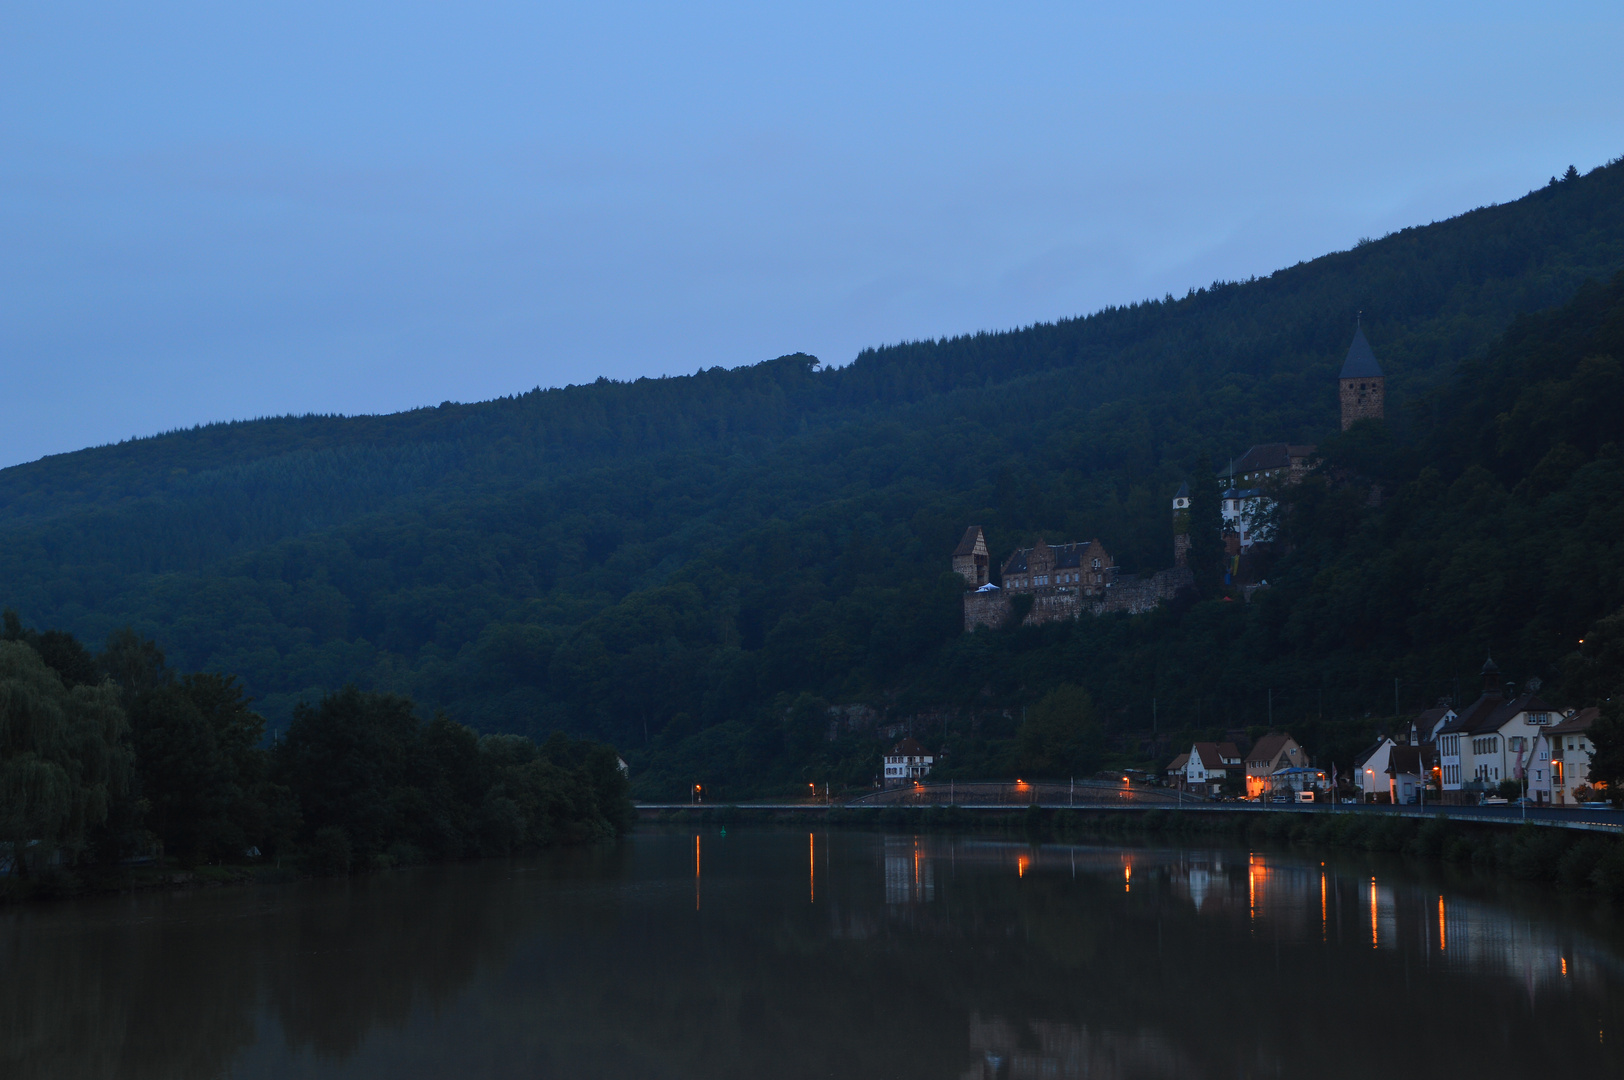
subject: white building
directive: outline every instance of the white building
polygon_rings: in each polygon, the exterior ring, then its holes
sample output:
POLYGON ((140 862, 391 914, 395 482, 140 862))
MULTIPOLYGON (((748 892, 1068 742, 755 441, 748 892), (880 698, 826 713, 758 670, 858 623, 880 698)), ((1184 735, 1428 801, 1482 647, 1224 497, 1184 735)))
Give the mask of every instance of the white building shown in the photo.
POLYGON ((1273 443, 1253 446, 1240 458, 1219 473, 1219 480, 1223 487, 1220 504, 1224 530, 1235 533, 1242 553, 1247 551, 1255 544, 1274 540, 1272 517, 1275 504, 1263 485, 1272 482, 1292 483, 1307 473, 1309 460, 1315 450, 1314 446, 1273 443))
POLYGON ((1233 776, 1244 780, 1244 768, 1240 753, 1233 742, 1217 743, 1204 742, 1194 744, 1188 756, 1185 768, 1186 787, 1210 795, 1219 795, 1225 780, 1233 776))
POLYGON ((1396 745, 1392 738, 1384 736, 1380 741, 1355 760, 1355 772, 1363 801, 1370 802, 1377 801, 1378 796, 1391 795, 1392 788, 1388 771, 1392 752, 1396 745))
POLYGON ((884 758, 884 785, 890 787, 918 780, 929 775, 933 764, 933 755, 926 752, 922 745, 910 737, 898 742, 884 758))
MULTIPOLYGON (((1486 785, 1493 785, 1507 779, 1541 781, 1549 798, 1548 769, 1538 765, 1534 753, 1536 740, 1545 732, 1559 723, 1563 717, 1531 692, 1505 703, 1472 729, 1463 745, 1463 766, 1469 766, 1473 777, 1486 785)), ((1536 790, 1531 788, 1529 798, 1536 798, 1536 790)))
POLYGON ((1592 707, 1576 712, 1570 712, 1562 722, 1551 727, 1547 734, 1548 771, 1546 784, 1550 801, 1556 804, 1571 804, 1577 801, 1573 793, 1578 788, 1589 785, 1589 766, 1594 747, 1588 735, 1591 724, 1599 717, 1599 708, 1592 707))

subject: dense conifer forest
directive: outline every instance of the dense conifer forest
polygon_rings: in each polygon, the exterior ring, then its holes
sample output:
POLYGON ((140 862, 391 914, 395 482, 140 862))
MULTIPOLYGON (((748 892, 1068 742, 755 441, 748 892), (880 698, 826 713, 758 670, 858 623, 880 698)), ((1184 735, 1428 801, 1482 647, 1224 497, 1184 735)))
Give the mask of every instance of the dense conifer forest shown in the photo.
POLYGON ((413 739, 460 731, 591 738, 620 746, 640 794, 672 795, 701 780, 724 797, 870 781, 880 740, 868 728, 831 730, 830 706, 861 705, 946 749, 944 775, 1085 771, 1102 764, 1157 763, 1167 741, 1239 728, 1288 727, 1324 761, 1348 759, 1391 715, 1471 692, 1485 653, 1520 680, 1540 678, 1564 704, 1603 699, 1615 689, 1607 616, 1624 606, 1624 461, 1616 439, 1624 404, 1624 163, 1553 181, 1516 202, 1409 229, 1269 275, 1030 328, 876 348, 837 368, 798 353, 737 370, 589 385, 379 417, 293 417, 215 425, 68 454, 0 471, 0 599, 28 626, 55 627, 97 644, 154 638, 193 677, 164 690, 265 715, 281 755, 296 755, 327 712, 413 699, 445 714, 413 739), (964 635, 948 554, 967 523, 985 526, 996 562, 1024 541, 1100 538, 1127 571, 1151 572, 1172 562, 1171 494, 1257 442, 1318 443, 1324 461, 1280 506, 1285 551, 1249 604, 1202 571, 1204 589, 1150 615, 964 635), (1358 313, 1388 377, 1387 421, 1337 434, 1336 374, 1358 313))

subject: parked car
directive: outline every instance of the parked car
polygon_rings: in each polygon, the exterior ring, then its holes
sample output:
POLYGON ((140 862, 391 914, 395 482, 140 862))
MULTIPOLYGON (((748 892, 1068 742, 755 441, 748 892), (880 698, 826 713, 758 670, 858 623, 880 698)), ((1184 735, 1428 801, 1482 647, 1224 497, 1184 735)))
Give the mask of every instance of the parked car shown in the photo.
POLYGON ((1508 800, 1503 797, 1495 795, 1490 795, 1483 798, 1480 805, 1507 805, 1508 800))
POLYGON ((1316 794, 1311 788, 1296 792, 1296 802, 1312 804, 1316 801, 1316 794))

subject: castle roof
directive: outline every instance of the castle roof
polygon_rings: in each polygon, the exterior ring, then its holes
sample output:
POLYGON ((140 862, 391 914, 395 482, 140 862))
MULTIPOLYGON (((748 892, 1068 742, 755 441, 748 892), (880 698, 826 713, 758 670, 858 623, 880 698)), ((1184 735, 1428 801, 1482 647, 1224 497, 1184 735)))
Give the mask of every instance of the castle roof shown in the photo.
POLYGON ((952 555, 957 556, 974 554, 978 543, 982 538, 982 528, 978 526, 969 526, 952 555))
POLYGON ((1190 498, 1190 489, 1187 481, 1182 483, 1175 495, 1175 498, 1190 498))
MULTIPOLYGON (((1098 544, 1097 540, 1048 545, 1040 539, 1039 544, 1044 544, 1053 554, 1053 567, 1057 569, 1080 568, 1086 552, 1092 547, 1098 544)), ((1030 557, 1035 548, 1016 549, 1002 569, 1004 573, 1024 573, 1028 571, 1030 557)), ((1101 554, 1106 554, 1102 545, 1101 554)))
POLYGON ((1283 443, 1255 444, 1242 457, 1231 464, 1230 469, 1218 475, 1243 475, 1289 468, 1294 458, 1303 458, 1312 454, 1316 448, 1311 445, 1298 445, 1283 443))
POLYGON ((1380 367, 1369 344, 1362 331, 1362 327, 1356 327, 1356 334, 1346 356, 1339 378, 1348 379, 1383 377, 1384 373, 1380 367))

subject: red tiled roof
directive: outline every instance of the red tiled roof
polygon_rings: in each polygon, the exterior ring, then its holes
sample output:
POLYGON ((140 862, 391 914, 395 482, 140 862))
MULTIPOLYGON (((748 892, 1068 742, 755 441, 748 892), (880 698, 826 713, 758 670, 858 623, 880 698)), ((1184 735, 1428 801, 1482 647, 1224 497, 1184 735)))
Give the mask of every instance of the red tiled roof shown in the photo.
POLYGON ((1548 736, 1585 733, 1599 716, 1599 707, 1591 707, 1579 711, 1573 716, 1554 726, 1547 731, 1548 736))
POLYGON ((1247 754, 1246 758, 1248 762, 1260 762, 1273 763, 1285 748, 1287 743, 1293 741, 1289 734, 1270 734, 1261 738, 1247 754))

